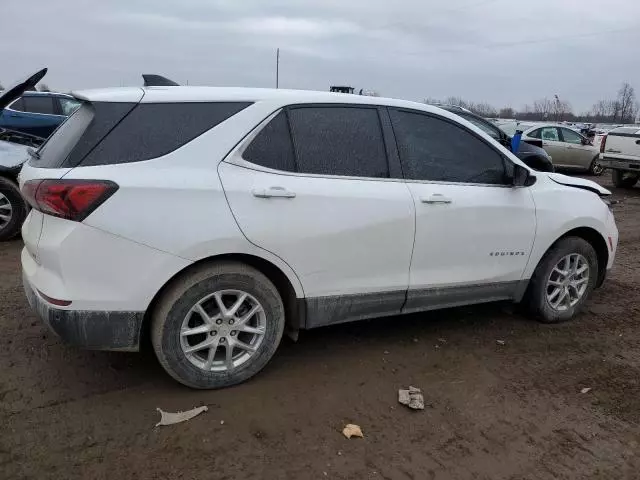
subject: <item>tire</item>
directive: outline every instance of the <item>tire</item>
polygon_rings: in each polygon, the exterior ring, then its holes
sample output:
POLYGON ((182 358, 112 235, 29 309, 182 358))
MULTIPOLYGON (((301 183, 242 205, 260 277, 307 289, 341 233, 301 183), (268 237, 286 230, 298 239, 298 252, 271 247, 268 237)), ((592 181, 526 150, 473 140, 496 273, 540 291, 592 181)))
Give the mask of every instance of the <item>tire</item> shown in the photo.
POLYGON ((598 162, 599 158, 600 157, 595 157, 592 161, 589 167, 589 173, 594 176, 601 176, 604 172, 604 167, 598 162))
POLYGON ((631 188, 639 181, 640 175, 633 174, 629 174, 625 175, 626 172, 619 170, 614 169, 612 172, 612 181, 614 186, 618 188, 631 188))
POLYGON ((241 263, 223 262, 198 267, 187 275, 173 282, 163 294, 152 314, 151 337, 156 356, 163 367, 175 380, 189 387, 199 389, 216 389, 241 383, 261 371, 274 354, 281 340, 285 325, 285 312, 282 300, 276 288, 268 278, 257 270, 241 263), (220 300, 225 306, 225 312, 229 314, 242 295, 246 294, 246 300, 239 307, 235 317, 216 318, 222 314, 222 309, 218 308, 220 300), (207 341, 217 341, 217 346, 189 353, 184 350, 207 341), (257 303, 262 309, 242 326, 241 316, 247 316, 257 303), (184 335, 184 329, 211 328, 208 333, 184 335), (262 331, 263 335, 248 333, 237 330, 234 337, 234 328, 262 331), (231 355, 241 355, 229 365, 227 353, 232 344, 231 355), (237 346, 241 343, 254 347, 253 353, 237 346), (202 300, 203 312, 192 308, 202 300), (215 360, 208 360, 212 349, 215 360), (224 292, 217 298, 212 295, 216 292, 224 292), (233 318, 238 322, 232 327, 233 318), (210 317, 207 321, 203 315, 210 317))
MULTIPOLYGON (((530 314, 543 323, 558 323, 570 320, 581 310, 596 285, 599 267, 596 251, 590 243, 580 237, 568 237, 558 241, 548 250, 539 263, 531 279, 525 298, 525 304, 530 314), (584 282, 585 288, 577 302, 573 305, 565 305, 566 309, 562 310, 552 307, 547 295, 555 293, 554 289, 559 287, 549 286, 548 282, 553 278, 557 280, 557 274, 553 269, 569 255, 582 257, 588 265, 588 281, 584 282)), ((560 298, 556 296, 553 301, 560 298)), ((576 293, 577 289, 571 292, 576 293)))
POLYGON ((0 219, 0 241, 10 240, 19 234, 22 225, 27 215, 28 209, 20 193, 18 186, 11 180, 4 177, 0 177, 0 215, 3 215, 0 219))

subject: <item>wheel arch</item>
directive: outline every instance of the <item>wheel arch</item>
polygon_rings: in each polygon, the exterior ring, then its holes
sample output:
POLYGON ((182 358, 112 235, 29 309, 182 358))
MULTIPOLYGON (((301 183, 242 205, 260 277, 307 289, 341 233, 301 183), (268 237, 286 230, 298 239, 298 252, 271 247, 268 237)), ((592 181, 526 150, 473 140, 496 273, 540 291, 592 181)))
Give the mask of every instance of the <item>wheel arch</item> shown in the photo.
POLYGON ((268 260, 255 255, 243 253, 233 253, 216 255, 201 259, 189 265, 172 276, 158 291, 152 299, 145 313, 141 328, 141 340, 146 344, 149 340, 149 336, 152 314, 163 294, 176 282, 204 264, 211 264, 223 261, 232 261, 249 265, 264 274, 275 286, 280 294, 285 307, 285 332, 292 340, 297 340, 298 330, 305 327, 306 310, 304 298, 299 298, 293 283, 281 268, 268 260))
POLYGON ((557 239, 549 248, 550 248, 562 239, 569 237, 578 237, 583 239, 591 244, 595 250, 598 260, 598 277, 596 287, 600 287, 604 280, 609 257, 609 249, 606 240, 596 229, 589 227, 579 227, 570 230, 557 239))

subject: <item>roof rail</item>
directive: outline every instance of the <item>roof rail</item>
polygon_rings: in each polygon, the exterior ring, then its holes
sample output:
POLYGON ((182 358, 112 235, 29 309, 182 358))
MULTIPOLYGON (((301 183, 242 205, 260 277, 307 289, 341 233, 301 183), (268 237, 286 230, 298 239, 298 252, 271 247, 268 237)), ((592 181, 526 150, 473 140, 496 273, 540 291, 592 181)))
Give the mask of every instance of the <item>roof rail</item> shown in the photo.
POLYGON ((154 74, 142 74, 144 82, 144 87, 157 86, 180 86, 179 84, 163 76, 154 74))

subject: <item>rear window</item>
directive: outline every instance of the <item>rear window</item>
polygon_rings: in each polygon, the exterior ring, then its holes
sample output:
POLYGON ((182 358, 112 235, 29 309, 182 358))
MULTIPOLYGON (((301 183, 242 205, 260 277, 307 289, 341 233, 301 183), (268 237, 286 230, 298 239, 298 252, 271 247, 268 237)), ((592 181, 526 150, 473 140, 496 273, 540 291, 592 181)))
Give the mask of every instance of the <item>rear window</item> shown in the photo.
POLYGON ((130 103, 97 102, 93 103, 85 103, 61 124, 39 151, 40 160, 32 160, 34 166, 41 168, 75 167, 114 127, 117 123, 129 113, 136 104, 130 103))
POLYGON ((172 103, 140 104, 129 113, 97 147, 81 162, 81 166, 128 163, 146 160, 163 156, 175 150, 231 117, 251 104, 250 102, 217 102, 213 103, 172 103))

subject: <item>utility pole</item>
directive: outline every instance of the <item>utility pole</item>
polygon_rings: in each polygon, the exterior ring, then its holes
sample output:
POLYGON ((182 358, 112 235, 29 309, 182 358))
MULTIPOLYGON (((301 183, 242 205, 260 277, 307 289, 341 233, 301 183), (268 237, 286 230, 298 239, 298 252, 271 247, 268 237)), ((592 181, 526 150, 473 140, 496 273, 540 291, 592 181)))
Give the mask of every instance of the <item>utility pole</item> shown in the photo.
POLYGON ((276 57, 276 89, 280 88, 279 87, 279 60, 280 56, 279 52, 279 48, 277 48, 276 57))

